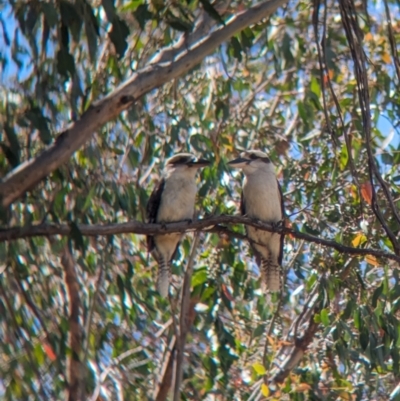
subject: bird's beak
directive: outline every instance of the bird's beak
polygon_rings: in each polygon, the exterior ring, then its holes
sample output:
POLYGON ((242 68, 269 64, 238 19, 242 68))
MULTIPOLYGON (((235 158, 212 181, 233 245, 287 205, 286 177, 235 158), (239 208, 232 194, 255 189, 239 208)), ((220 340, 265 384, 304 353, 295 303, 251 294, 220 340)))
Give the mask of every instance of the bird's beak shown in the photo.
POLYGON ((233 168, 238 168, 242 167, 250 161, 250 160, 243 157, 238 157, 240 158, 237 158, 228 162, 228 166, 229 165, 233 168))
POLYGON ((189 164, 190 167, 194 167, 199 168, 205 167, 211 164, 211 162, 205 159, 201 159, 201 158, 199 159, 194 160, 196 161, 191 161, 189 164))

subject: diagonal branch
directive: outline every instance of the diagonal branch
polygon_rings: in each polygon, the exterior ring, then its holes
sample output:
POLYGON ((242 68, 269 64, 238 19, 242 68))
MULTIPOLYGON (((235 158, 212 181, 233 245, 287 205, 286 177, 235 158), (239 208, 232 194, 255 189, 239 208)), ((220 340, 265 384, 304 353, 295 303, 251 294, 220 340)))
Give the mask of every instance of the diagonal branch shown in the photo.
MULTIPOLYGON (((234 238, 245 239, 245 235, 229 230, 221 224, 244 224, 271 232, 276 232, 283 233, 292 237, 321 245, 326 247, 335 249, 339 252, 358 256, 372 255, 400 262, 400 256, 380 250, 367 248, 356 248, 344 245, 337 242, 290 229, 285 227, 281 228, 275 227, 269 224, 243 216, 225 215, 213 216, 189 222, 185 221, 176 223, 169 223, 164 225, 158 224, 148 224, 137 221, 132 221, 124 223, 96 224, 91 225, 79 224, 77 226, 83 236, 102 236, 132 233, 146 235, 165 233, 195 231, 203 231, 225 233, 234 238)), ((71 230, 70 226, 66 224, 40 224, 27 227, 16 227, 4 229, 0 229, 0 242, 33 237, 36 236, 69 235, 71 230)))
POLYGON ((305 331, 303 335, 299 338, 295 338, 295 343, 290 353, 286 358, 283 363, 269 381, 271 383, 283 383, 283 382, 289 374, 293 368, 297 366, 302 359, 309 345, 313 339, 319 328, 319 324, 314 321, 314 317, 317 312, 314 312, 310 317, 308 326, 305 331))
POLYGON ((136 73, 124 83, 107 96, 91 105, 76 122, 71 123, 67 129, 59 134, 56 141, 35 158, 24 163, 13 170, 0 182, 0 197, 3 208, 8 206, 27 191, 32 188, 41 180, 69 159, 71 155, 87 142, 95 131, 133 105, 142 96, 169 81, 186 73, 198 64, 217 47, 238 32, 250 25, 255 24, 271 14, 280 6, 285 4, 288 0, 269 0, 260 3, 238 14, 229 20, 226 25, 217 28, 202 39, 187 48, 187 41, 180 42, 177 49, 179 51, 173 60, 151 64, 136 73))

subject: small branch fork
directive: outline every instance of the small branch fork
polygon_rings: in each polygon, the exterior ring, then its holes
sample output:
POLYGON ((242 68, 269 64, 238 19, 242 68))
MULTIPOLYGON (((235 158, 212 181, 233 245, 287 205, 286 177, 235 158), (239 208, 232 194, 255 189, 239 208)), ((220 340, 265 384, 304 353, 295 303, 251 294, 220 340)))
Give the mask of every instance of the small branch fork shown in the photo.
MULTIPOLYGON (((300 239, 334 249, 342 253, 362 256, 371 255, 388 259, 400 262, 400 256, 380 250, 367 248, 356 248, 344 245, 334 241, 318 237, 284 227, 276 227, 271 225, 257 220, 242 216, 226 215, 208 217, 192 221, 184 221, 175 223, 161 224, 149 224, 137 221, 131 221, 124 223, 98 224, 89 225, 83 224, 78 224, 77 226, 83 236, 103 236, 132 233, 136 234, 147 235, 177 232, 196 231, 216 232, 225 234, 233 238, 246 239, 245 235, 229 230, 224 224, 244 224, 267 231, 281 233, 288 235, 294 238, 300 239)), ((68 236, 72 230, 68 224, 39 224, 26 227, 17 227, 0 229, 0 242, 30 238, 36 236, 48 236, 59 235, 68 236)))

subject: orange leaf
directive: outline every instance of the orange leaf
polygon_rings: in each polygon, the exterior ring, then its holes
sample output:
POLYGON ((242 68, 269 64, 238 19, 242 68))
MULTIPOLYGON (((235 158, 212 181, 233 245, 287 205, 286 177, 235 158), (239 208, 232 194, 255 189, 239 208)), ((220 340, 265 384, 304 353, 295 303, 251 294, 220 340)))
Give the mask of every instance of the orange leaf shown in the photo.
POLYGON ((360 233, 356 235, 352 241, 352 245, 355 247, 357 247, 362 244, 366 242, 367 239, 365 235, 361 233, 360 233))
POLYGON ((372 186, 370 182, 366 182, 362 184, 361 185, 361 194, 363 199, 370 205, 372 204, 372 186))
POLYGON ((365 258, 368 263, 376 267, 379 267, 380 265, 378 261, 374 255, 367 255, 366 258, 365 258))
POLYGON ((373 38, 373 36, 371 32, 367 32, 369 33, 366 33, 364 37, 364 41, 371 41, 373 38))
POLYGON ((51 361, 55 361, 57 359, 56 355, 53 350, 52 348, 49 344, 45 342, 42 346, 44 351, 51 361))
POLYGON ((382 59, 386 64, 390 64, 391 62, 391 57, 389 53, 385 52, 382 55, 382 59))

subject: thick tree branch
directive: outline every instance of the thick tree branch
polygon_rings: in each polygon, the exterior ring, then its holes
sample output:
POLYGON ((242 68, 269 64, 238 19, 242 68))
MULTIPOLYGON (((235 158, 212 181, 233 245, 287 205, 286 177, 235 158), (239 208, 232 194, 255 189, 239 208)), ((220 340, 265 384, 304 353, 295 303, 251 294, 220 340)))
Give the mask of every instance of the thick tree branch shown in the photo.
POLYGON ((169 81, 186 73, 198 64, 217 47, 238 32, 270 15, 280 6, 285 4, 288 0, 268 0, 234 16, 223 26, 217 28, 212 32, 188 48, 186 40, 180 43, 179 51, 174 60, 170 61, 154 63, 137 72, 128 80, 103 99, 94 103, 76 122, 71 123, 67 129, 58 136, 55 142, 35 158, 24 163, 9 173, 0 184, 0 196, 3 207, 8 206, 28 190, 33 187, 42 179, 68 160, 74 152, 87 142, 95 131, 130 107, 145 94, 169 81))
POLYGON ((77 274, 73 258, 69 249, 68 245, 66 245, 63 253, 61 262, 64 269, 65 283, 68 295, 69 309, 68 324, 69 322, 69 340, 70 354, 68 358, 67 374, 68 382, 68 388, 67 401, 78 401, 83 400, 83 384, 82 352, 83 328, 80 321, 80 305, 81 303, 79 294, 80 292, 77 274))
MULTIPOLYGON (((194 231, 208 231, 225 233, 231 236, 245 239, 244 235, 229 230, 220 224, 245 224, 271 232, 277 232, 286 234, 298 239, 300 239, 334 249, 339 252, 354 255, 372 255, 389 259, 400 262, 400 256, 376 249, 362 248, 356 248, 344 245, 334 241, 321 238, 308 234, 287 228, 280 228, 274 227, 269 224, 241 216, 226 215, 214 216, 189 222, 170 223, 165 225, 157 224, 148 224, 136 221, 132 221, 125 223, 97 224, 91 225, 79 224, 77 225, 83 236, 99 236, 132 233, 146 235, 164 233, 194 231)), ((0 242, 33 237, 38 236, 69 235, 71 230, 70 226, 66 224, 41 224, 27 227, 17 227, 4 229, 0 229, 0 242)))

